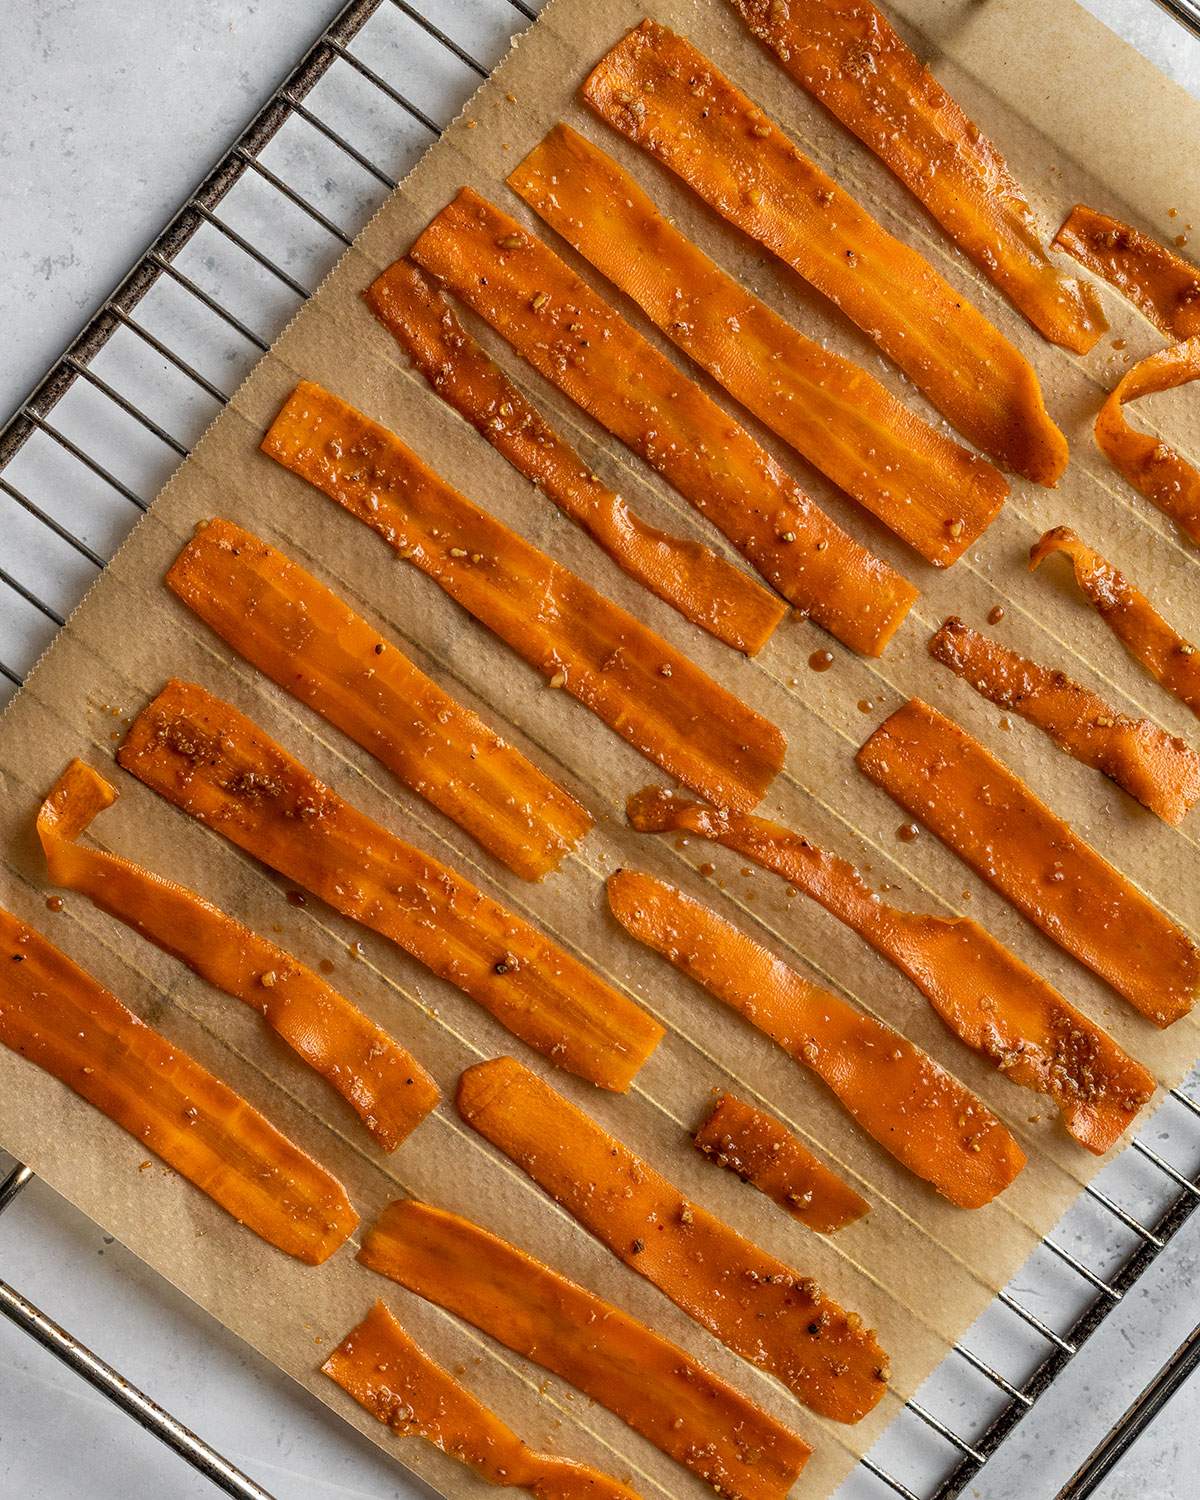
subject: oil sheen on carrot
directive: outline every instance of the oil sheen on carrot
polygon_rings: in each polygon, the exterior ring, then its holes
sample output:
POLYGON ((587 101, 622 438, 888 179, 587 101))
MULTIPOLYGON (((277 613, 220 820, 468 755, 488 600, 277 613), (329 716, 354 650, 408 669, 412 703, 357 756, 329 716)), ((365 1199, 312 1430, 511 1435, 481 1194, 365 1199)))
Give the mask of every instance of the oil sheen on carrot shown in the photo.
POLYGON ((1132 302, 1162 332, 1180 342, 1200 333, 1200 268, 1170 250, 1145 233, 1110 216, 1081 204, 1074 207, 1060 228, 1054 242, 1132 302))

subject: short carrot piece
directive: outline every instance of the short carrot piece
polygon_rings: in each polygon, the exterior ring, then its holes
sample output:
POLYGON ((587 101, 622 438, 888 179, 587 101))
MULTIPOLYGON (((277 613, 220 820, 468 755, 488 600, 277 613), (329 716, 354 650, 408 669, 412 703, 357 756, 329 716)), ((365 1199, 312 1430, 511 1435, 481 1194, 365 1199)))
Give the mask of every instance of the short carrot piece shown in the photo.
POLYGON ((1074 207, 1060 228, 1053 242, 1131 301, 1156 328, 1179 342, 1200 334, 1200 267, 1164 247, 1149 235, 1110 216, 1081 204, 1074 207))

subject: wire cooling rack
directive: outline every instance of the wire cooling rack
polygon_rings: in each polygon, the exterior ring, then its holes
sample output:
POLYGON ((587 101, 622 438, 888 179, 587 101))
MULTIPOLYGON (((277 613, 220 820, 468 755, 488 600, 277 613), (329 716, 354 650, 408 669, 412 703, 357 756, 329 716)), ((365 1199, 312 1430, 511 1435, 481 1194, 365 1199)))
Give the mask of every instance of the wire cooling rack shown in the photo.
MULTIPOLYGON (((12 693, 149 500, 371 213, 503 55, 511 38, 537 16, 537 0, 352 0, 313 45, 0 431, 0 528, 7 541, 0 567, 0 703, 12 693)), ((904 1500, 950 1500, 961 1493, 1183 1225, 1200 1199, 1200 1106, 1185 1088, 1172 1091, 1136 1140, 1097 1179, 920 1391, 860 1466, 853 1492, 899 1495, 904 1500)), ((244 1500, 272 1500, 268 1493, 2 1280, 0 1310, 225 1492, 244 1500)), ((1059 1500, 1083 1500, 1200 1360, 1200 1328, 1184 1343, 1064 1489, 1059 1500)), ((1157 1, 1200 37, 1200 8, 1191 0, 1157 1)), ((19 1164, 0 1185, 0 1214, 34 1175, 19 1164)))

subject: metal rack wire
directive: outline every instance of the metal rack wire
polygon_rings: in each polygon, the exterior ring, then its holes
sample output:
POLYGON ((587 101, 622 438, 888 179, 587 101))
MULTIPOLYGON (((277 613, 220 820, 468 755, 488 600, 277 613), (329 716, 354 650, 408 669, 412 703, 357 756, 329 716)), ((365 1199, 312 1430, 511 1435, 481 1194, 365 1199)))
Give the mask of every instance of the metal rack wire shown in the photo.
MULTIPOLYGON (((14 688, 129 526, 232 389, 411 161, 433 139, 537 9, 523 0, 474 0, 467 6, 403 0, 351 0, 283 81, 0 431, 0 516, 26 544, 13 551, 32 561, 0 571, 0 641, 0 674, 14 688), (86 490, 89 521, 81 525, 77 502, 86 490)), ((1005 1290, 904 1413, 924 1431, 925 1452, 906 1433, 900 1462, 888 1435, 862 1463, 862 1474, 904 1500, 950 1500, 965 1488, 1183 1225, 1200 1199, 1200 1103, 1175 1089, 1143 1133, 1091 1187, 1022 1274, 1022 1291, 1005 1290), (1168 1140, 1171 1160, 1147 1141, 1151 1132, 1168 1140)), ((267 1500, 271 1496, 2 1281, 0 1310, 231 1496, 267 1500)), ((1191 1338, 1061 1495, 1079 1500, 1108 1470, 1200 1356, 1200 1338, 1191 1338)), ((18 1166, 0 1186, 0 1214, 33 1176, 18 1166)), ((1168 0, 1164 7, 1200 35, 1191 0, 1168 0)))

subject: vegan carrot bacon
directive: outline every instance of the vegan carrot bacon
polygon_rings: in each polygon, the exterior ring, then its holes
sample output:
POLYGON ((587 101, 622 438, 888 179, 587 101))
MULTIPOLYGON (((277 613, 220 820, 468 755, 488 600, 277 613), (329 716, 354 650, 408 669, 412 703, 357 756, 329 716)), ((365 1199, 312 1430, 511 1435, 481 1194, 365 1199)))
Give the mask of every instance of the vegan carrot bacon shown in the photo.
POLYGON ((167 572, 166 584, 223 639, 262 672, 329 720, 518 875, 534 881, 551 872, 592 826, 588 812, 473 713, 440 688, 330 590, 279 551, 227 520, 204 522, 167 572))
POLYGON ((744 406, 930 562, 942 567, 956 560, 996 516, 1008 490, 1005 480, 988 462, 972 454, 910 412, 860 366, 804 337, 721 269, 668 222, 631 175, 605 153, 564 124, 557 124, 507 181, 533 209, 744 406))
POLYGON ((882 901, 851 864, 822 850, 797 833, 762 819, 687 802, 656 788, 648 788, 630 799, 629 820, 639 831, 682 831, 708 837, 774 871, 854 930, 917 987, 950 1030, 1016 1084, 1047 1095, 1057 1106, 1070 1135, 1098 1155, 1113 1145, 1154 1091, 1154 1077, 1099 1028, 973 920, 906 911, 882 901))
POLYGON ((514 466, 582 527, 624 571, 695 624, 731 646, 752 655, 763 646, 786 612, 786 605, 705 545, 655 529, 634 513, 622 497, 607 487, 458 321, 446 297, 409 261, 401 258, 388 268, 363 295, 373 313, 403 346, 430 386, 514 466))
POLYGON ((57 1078, 174 1169, 238 1221, 277 1248, 311 1265, 323 1263, 346 1239, 359 1221, 341 1184, 248 1103, 167 1038, 144 1023, 107 990, 19 918, 0 909, 0 1042, 57 1078))
POLYGON ((646 19, 604 57, 583 85, 584 98, 608 123, 679 176, 720 215, 767 248, 837 305, 905 372, 955 428, 992 457, 1038 483, 1055 484, 1069 459, 1066 441, 1046 412, 1036 374, 1024 357, 919 254, 892 236, 808 157, 692 45, 655 22, 646 19))
POLYGON ((373 929, 464 992, 514 1034, 564 1068, 604 1088, 623 1091, 662 1037, 662 1028, 641 1009, 517 915, 490 898, 449 867, 382 828, 336 794, 235 709, 193 684, 172 681, 134 722, 117 754, 120 764, 154 790, 268 866, 314 893, 338 912, 373 929))
POLYGON ((855 651, 879 656, 916 598, 918 592, 888 565, 868 552, 819 509, 794 480, 743 427, 611 308, 544 243, 466 187, 430 222, 409 253, 499 333, 529 364, 666 479, 792 604, 855 651))
POLYGON ((1052 812, 1021 780, 956 723, 918 699, 911 699, 881 725, 857 752, 858 766, 913 816, 919 819, 1053 941, 1096 973, 1141 1014, 1161 1028, 1187 1014, 1200 996, 1200 950, 1176 924, 1052 812))
POLYGON ((879 9, 863 0, 790 0, 783 6, 768 0, 731 0, 753 34, 770 47, 791 77, 819 100, 899 178, 950 237, 1045 338, 1076 353, 1087 353, 1107 327, 1095 291, 1087 284, 1064 276, 1046 255, 1035 215, 1003 156, 899 36, 879 9))
POLYGON ((679 651, 582 580, 449 487, 393 434, 318 386, 302 381, 267 432, 262 450, 324 492, 376 532, 557 687, 562 687, 641 753, 687 785, 735 806, 754 806, 782 764, 787 741, 778 729, 711 679, 679 651))
POLYGON ((461 1077, 457 1103, 464 1120, 506 1155, 626 1264, 647 1278, 683 1310, 736 1353, 774 1376, 814 1411, 839 1422, 857 1422, 879 1402, 887 1385, 887 1356, 856 1315, 845 1311, 816 1285, 683 1196, 669 1181, 513 1058, 500 1058, 468 1068, 461 1077))
POLYGON ((1054 242, 1131 301, 1159 330, 1179 341, 1200 333, 1200 268, 1171 251, 1150 236, 1110 216, 1081 204, 1074 207, 1060 228, 1054 242))
POLYGON ((1200 755, 1177 736, 1171 735, 1150 720, 1126 715, 1061 671, 1044 667, 950 617, 928 643, 931 654, 993 703, 1017 713, 1041 729, 1072 757, 1104 773, 1168 824, 1179 824, 1200 796, 1200 755))
POLYGON ((811 1452, 809 1445, 679 1348, 630 1315, 466 1219, 421 1202, 408 1200, 391 1203, 365 1237, 357 1258, 362 1264, 460 1317, 515 1352, 538 1363, 605 1407, 662 1451, 732 1500, 784 1500, 811 1452))

